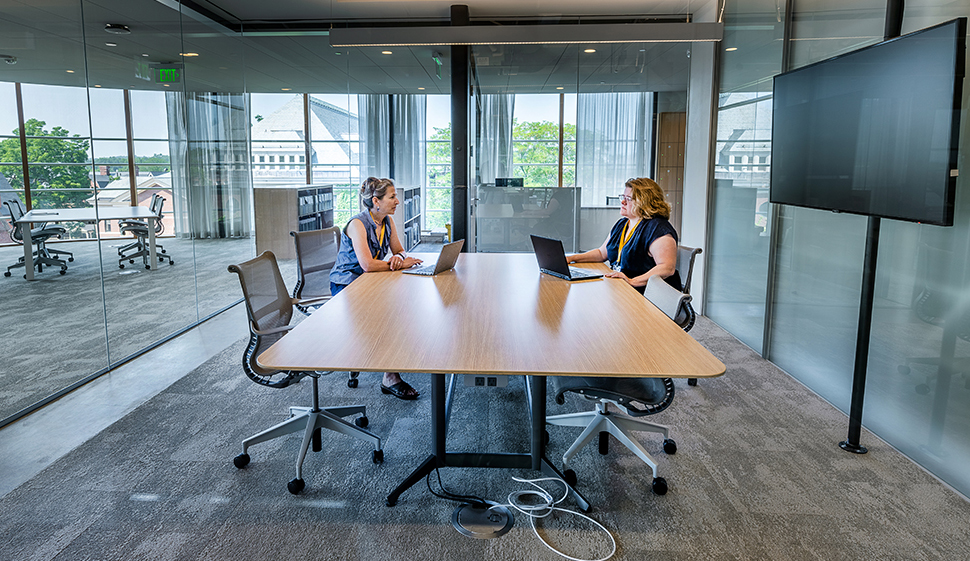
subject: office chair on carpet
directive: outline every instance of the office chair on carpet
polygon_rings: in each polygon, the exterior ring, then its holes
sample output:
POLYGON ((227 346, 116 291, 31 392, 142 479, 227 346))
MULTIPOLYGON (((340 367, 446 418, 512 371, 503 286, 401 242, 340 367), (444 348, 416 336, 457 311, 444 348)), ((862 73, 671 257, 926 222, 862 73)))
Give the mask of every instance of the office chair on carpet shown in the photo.
MULTIPOLYGON (((289 419, 244 440, 242 444, 242 453, 234 458, 233 463, 239 469, 246 467, 250 461, 248 450, 250 446, 300 431, 304 433, 302 445, 296 462, 296 477, 288 483, 287 489, 295 495, 304 489, 305 483, 302 474, 302 467, 306 454, 312 443, 313 451, 322 451, 321 428, 341 433, 374 445, 372 461, 380 464, 383 460, 380 438, 364 428, 368 425, 365 406, 357 405, 320 408, 319 404, 318 385, 319 372, 274 371, 263 369, 256 361, 257 356, 293 327, 290 323, 297 300, 290 297, 281 276, 275 255, 268 251, 253 259, 237 265, 229 265, 228 270, 238 275, 243 294, 250 326, 250 342, 243 356, 243 366, 246 373, 255 383, 272 388, 285 388, 308 376, 312 378, 312 407, 289 407, 289 419), (342 418, 357 414, 361 415, 351 424, 342 418)), ((312 305, 313 301, 303 300, 300 305, 312 305)))
MULTIPOLYGON (((296 303, 297 308, 308 316, 312 310, 331 298, 329 274, 335 263, 339 249, 341 237, 341 229, 335 226, 329 228, 289 233, 294 239, 297 258, 297 282, 293 291, 293 298, 300 299, 313 298, 316 304, 307 306, 296 303)), ((350 372, 347 384, 350 388, 357 388, 359 372, 350 372)))
MULTIPOLYGON (((129 233, 135 236, 135 241, 118 249, 119 261, 119 268, 124 268, 126 259, 132 265, 135 259, 141 257, 145 269, 150 269, 150 258, 149 225, 148 221, 132 220, 125 220, 120 223, 122 234, 129 233), (133 253, 126 253, 133 250, 133 253)), ((150 209, 159 218, 153 222, 156 238, 164 231, 164 225, 162 221, 162 212, 165 199, 157 193, 151 198, 150 209)), ((163 263, 167 258, 170 265, 174 265, 174 261, 162 246, 156 242, 156 257, 159 263, 163 263)))
MULTIPOLYGON (((683 293, 689 295, 693 268, 696 256, 702 252, 702 248, 696 248, 680 245, 678 247, 678 255, 676 268, 683 284, 683 293)), ((696 314, 690 303, 690 298, 683 303, 683 310, 679 313, 680 317, 674 320, 686 331, 690 331, 696 319, 696 314)), ((688 378, 687 383, 691 386, 697 386, 697 378, 688 378)))
MULTIPOLYGON (((74 261, 73 254, 70 252, 48 248, 46 242, 51 238, 59 238, 67 232, 63 226, 43 224, 30 230, 32 245, 36 248, 32 253, 32 267, 36 268, 39 273, 43 271, 44 266, 51 266, 60 267, 59 273, 63 276, 67 272, 67 263, 62 259, 57 259, 55 255, 68 255, 67 261, 74 261)), ((18 242, 23 243, 23 225, 16 222, 26 215, 19 200, 4 201, 10 217, 11 233, 11 238, 18 242)), ((26 267, 25 259, 22 255, 15 264, 8 267, 4 275, 9 278, 12 274, 10 270, 19 267, 26 267)))
MULTIPOLYGON (((676 442, 669 438, 668 427, 635 418, 661 412, 671 404, 676 392, 671 378, 620 378, 559 376, 550 378, 556 403, 563 405, 567 391, 597 402, 595 411, 547 416, 546 423, 550 425, 584 427, 582 433, 563 456, 563 470, 565 482, 575 485, 577 481, 576 473, 567 467, 571 459, 595 436, 599 436, 599 453, 608 454, 609 435, 612 435, 651 467, 653 474, 652 491, 660 496, 666 494, 668 487, 665 479, 658 476, 657 463, 631 433, 637 431, 653 432, 664 435, 663 449, 666 454, 676 454, 676 442), (627 414, 609 412, 608 404, 612 404, 627 414)), ((644 296, 673 320, 683 308, 683 303, 691 297, 678 291, 657 275, 649 279, 644 296)))

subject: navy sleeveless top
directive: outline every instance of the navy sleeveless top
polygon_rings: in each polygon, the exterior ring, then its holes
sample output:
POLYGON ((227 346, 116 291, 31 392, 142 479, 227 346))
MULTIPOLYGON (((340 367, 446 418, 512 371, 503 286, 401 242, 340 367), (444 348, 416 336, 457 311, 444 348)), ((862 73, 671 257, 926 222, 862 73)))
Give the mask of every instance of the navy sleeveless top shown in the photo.
MULTIPOLYGON (((330 273, 329 279, 331 283, 339 285, 347 285, 364 273, 354 249, 352 241, 347 233, 346 225, 342 232, 341 242, 335 264, 330 273)), ((386 228, 382 244, 378 242, 377 225, 371 216, 369 211, 366 210, 351 218, 348 224, 354 220, 360 220, 365 227, 369 249, 373 258, 382 260, 390 250, 389 245, 391 233, 390 214, 385 218, 383 224, 386 228)))
MULTIPOLYGON (((627 277, 631 278, 641 275, 656 266, 656 262, 649 254, 649 247, 655 240, 669 234, 678 242, 678 235, 667 219, 660 217, 656 217, 648 219, 641 219, 635 228, 634 232, 623 248, 622 255, 617 255, 623 230, 627 223, 627 218, 622 218, 613 226, 607 244, 607 258, 612 265, 619 261, 620 269, 627 277)), ((663 280, 678 290, 682 290, 682 282, 676 270, 672 275, 663 280)), ((641 293, 645 292, 645 287, 634 287, 641 293)))

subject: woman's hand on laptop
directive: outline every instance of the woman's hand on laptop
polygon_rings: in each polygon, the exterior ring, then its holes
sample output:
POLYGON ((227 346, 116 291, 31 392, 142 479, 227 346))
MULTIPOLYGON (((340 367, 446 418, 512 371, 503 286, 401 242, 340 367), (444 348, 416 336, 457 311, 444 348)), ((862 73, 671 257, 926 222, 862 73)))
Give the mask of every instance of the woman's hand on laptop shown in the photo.
POLYGON ((411 257, 404 257, 400 254, 394 254, 389 261, 390 268, 391 270, 406 269, 421 263, 422 263, 422 260, 411 257))

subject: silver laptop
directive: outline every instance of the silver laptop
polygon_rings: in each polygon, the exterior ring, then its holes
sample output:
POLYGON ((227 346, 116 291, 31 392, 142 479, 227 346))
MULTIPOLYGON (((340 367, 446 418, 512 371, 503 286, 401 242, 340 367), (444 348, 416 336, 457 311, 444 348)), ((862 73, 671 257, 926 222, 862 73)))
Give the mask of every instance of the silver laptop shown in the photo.
POLYGON ((444 245, 435 264, 418 267, 404 270, 403 273, 429 276, 433 276, 453 268, 457 260, 465 240, 461 239, 444 245))
POLYGON ((602 274, 576 267, 569 267, 561 240, 531 235, 532 242, 538 264, 541 272, 567 280, 582 280, 600 278, 602 274))

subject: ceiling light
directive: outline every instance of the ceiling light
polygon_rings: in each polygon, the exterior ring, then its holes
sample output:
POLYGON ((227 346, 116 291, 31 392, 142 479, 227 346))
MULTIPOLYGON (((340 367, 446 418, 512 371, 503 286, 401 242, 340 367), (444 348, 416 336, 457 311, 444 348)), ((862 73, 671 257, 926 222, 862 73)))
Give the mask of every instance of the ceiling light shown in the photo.
POLYGON ((584 50, 585 53, 595 53, 596 51, 595 49, 589 48, 584 50))
POLYGON ((142 56, 145 57, 149 57, 150 55, 146 53, 143 53, 142 56))
POLYGON ((107 42, 106 41, 105 46, 110 47, 117 47, 117 43, 111 42, 107 42))
POLYGON ((563 87, 558 87, 555 89, 559 90, 563 90, 565 88, 563 87))
POLYGON ((130 29, 127 25, 111 23, 106 23, 104 29, 105 31, 109 33, 122 35, 126 35, 131 33, 130 29))
POLYGON ((187 53, 179 53, 180 56, 187 57, 196 57, 200 55, 198 53, 190 52, 187 53))
POLYGON ((290 88, 281 88, 282 91, 289 91, 292 89, 290 88))
POLYGON ((423 87, 419 87, 416 89, 421 90, 425 90, 425 88, 423 87))
POLYGON ((385 50, 380 53, 384 55, 389 55, 393 54, 392 51, 386 50, 385 50))
POLYGON ((0 54, 0 60, 2 60, 7 64, 8 64, 12 65, 17 63, 17 59, 15 56, 9 55, 0 54))
POLYGON ((66 70, 67 73, 73 73, 76 71, 72 70, 66 70))
POLYGON ((100 88, 103 86, 99 85, 97 85, 97 84, 93 86, 96 88, 100 88))
POLYGON ((737 50, 737 47, 730 47, 725 49, 727 53, 728 52, 732 52, 737 50))

